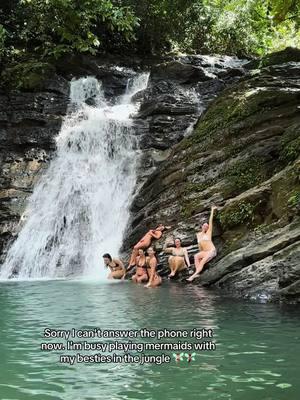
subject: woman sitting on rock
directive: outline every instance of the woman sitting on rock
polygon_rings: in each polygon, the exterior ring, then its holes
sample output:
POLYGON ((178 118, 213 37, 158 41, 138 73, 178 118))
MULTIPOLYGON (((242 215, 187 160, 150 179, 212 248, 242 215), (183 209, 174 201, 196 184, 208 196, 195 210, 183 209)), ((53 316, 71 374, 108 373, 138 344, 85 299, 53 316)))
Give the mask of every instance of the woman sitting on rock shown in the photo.
POLYGON ((146 260, 148 267, 150 268, 149 273, 149 280, 145 287, 149 288, 153 288, 159 286, 162 282, 162 278, 158 274, 156 269, 158 264, 156 256, 153 247, 149 247, 147 251, 148 255, 147 259, 146 260))
POLYGON ((163 232, 167 229, 169 229, 169 227, 165 227, 164 225, 160 224, 157 228, 153 230, 149 230, 143 238, 134 246, 127 270, 131 269, 135 264, 139 249, 147 249, 151 244, 153 239, 160 239, 162 236, 163 232))
POLYGON ((181 246, 181 241, 178 237, 174 241, 174 246, 176 247, 167 247, 167 243, 165 246, 163 250, 165 253, 169 253, 173 254, 169 257, 168 262, 171 272, 168 276, 169 278, 174 277, 176 273, 185 269, 188 267, 190 267, 190 263, 187 249, 181 246))
POLYGON ((111 255, 107 253, 103 255, 103 257, 105 266, 111 270, 110 274, 108 275, 108 279, 120 279, 124 277, 125 273, 125 268, 123 263, 120 259, 116 258, 112 259, 111 255))
POLYGON ((139 249, 138 252, 139 255, 136 258, 135 264, 136 266, 136 271, 134 275, 132 277, 132 281, 136 283, 138 283, 147 282, 149 278, 148 273, 148 267, 146 259, 146 256, 143 250, 144 249, 139 249))
POLYGON ((200 250, 200 252, 195 255, 195 265, 196 271, 192 276, 187 279, 187 281, 192 282, 195 278, 199 276, 205 264, 215 257, 217 254, 216 249, 212 241, 213 218, 214 212, 216 208, 214 205, 211 209, 211 212, 209 220, 209 224, 203 223, 201 231, 197 233, 197 240, 200 250))

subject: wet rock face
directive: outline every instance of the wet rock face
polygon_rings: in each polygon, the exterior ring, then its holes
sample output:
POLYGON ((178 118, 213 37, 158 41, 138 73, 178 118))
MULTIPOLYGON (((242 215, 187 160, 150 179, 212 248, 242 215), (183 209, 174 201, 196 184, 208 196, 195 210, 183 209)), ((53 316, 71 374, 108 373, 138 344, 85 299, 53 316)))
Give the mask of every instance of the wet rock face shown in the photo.
MULTIPOLYGON (((139 173, 139 185, 150 172, 166 158, 171 147, 182 139, 189 126, 196 122, 201 112, 212 98, 229 83, 236 79, 231 70, 236 68, 234 60, 232 68, 227 64, 233 60, 218 59, 218 65, 212 65, 210 59, 196 57, 161 60, 144 60, 120 58, 99 58, 84 56, 73 56, 61 61, 55 67, 49 66, 47 75, 35 74, 34 79, 28 79, 27 91, 3 91, 0 96, 0 265, 4 259, 8 248, 20 230, 27 201, 39 176, 47 166, 56 147, 55 140, 67 109, 69 93, 69 80, 89 75, 94 76, 101 81, 106 98, 113 102, 126 91, 128 80, 138 71, 150 71, 150 81, 149 88, 135 97, 141 104, 140 112, 134 122, 134 128, 144 155, 139 173), (202 92, 202 101, 199 105, 198 94, 202 92), (212 70, 216 75, 212 76, 212 70), (218 78, 219 73, 222 78, 218 78)), ((94 98, 86 101, 93 105, 94 98)))
MULTIPOLYGON (((300 225, 300 65, 298 60, 285 62, 282 52, 278 62, 251 71, 237 83, 226 89, 211 103, 201 117, 192 133, 174 146, 166 158, 148 178, 135 198, 131 208, 133 216, 124 248, 128 248, 138 240, 145 231, 161 222, 172 226, 171 235, 182 238, 184 244, 190 247, 192 255, 196 250, 196 232, 208 217, 211 204, 219 206, 214 225, 214 241, 218 250, 218 256, 206 267, 199 280, 204 285, 217 287, 236 295, 264 301, 300 301, 299 273, 300 225)), ((158 251, 163 246, 163 240, 157 244, 158 251)), ((269 59, 277 60, 275 56, 269 59)))
POLYGON ((63 77, 54 76, 43 83, 43 88, 37 92, 20 92, 0 93, 0 217, 0 263, 4 259, 7 247, 18 231, 21 217, 25 209, 28 197, 32 191, 36 181, 48 163, 55 146, 55 138, 61 127, 62 118, 65 114, 68 102, 69 84, 63 77))
POLYGON ((148 87, 142 92, 137 93, 135 99, 141 103, 139 112, 135 117, 134 126, 139 142, 139 146, 143 151, 139 181, 142 182, 144 176, 148 176, 167 155, 171 148, 192 132, 193 126, 211 101, 225 88, 231 85, 246 73, 242 67, 245 61, 230 57, 188 56, 190 57, 181 57, 149 66, 150 72, 148 87))

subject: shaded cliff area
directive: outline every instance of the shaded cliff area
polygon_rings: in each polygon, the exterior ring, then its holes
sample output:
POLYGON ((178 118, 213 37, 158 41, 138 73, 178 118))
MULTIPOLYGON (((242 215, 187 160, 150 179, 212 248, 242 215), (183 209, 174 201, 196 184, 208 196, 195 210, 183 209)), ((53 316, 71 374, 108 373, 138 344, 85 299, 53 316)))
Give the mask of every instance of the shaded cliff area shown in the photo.
POLYGON ((44 79, 38 91, 0 91, 0 166, 1 170, 0 179, 0 263, 4 260, 8 243, 12 241, 22 220, 22 216, 26 206, 26 199, 32 192, 35 183, 49 161, 52 153, 55 148, 55 138, 60 128, 63 116, 67 110, 69 86, 65 78, 55 75, 44 79))
MULTIPOLYGON (((248 74, 236 84, 224 90, 201 117, 192 134, 175 146, 169 156, 147 180, 136 197, 131 208, 133 216, 125 248, 133 244, 150 227, 160 222, 172 225, 170 236, 180 237, 185 245, 190 247, 191 254, 197 251, 195 232, 208 217, 210 206, 214 204, 219 207, 215 221, 214 238, 218 251, 218 257, 209 263, 197 282, 207 286, 217 287, 236 295, 265 300, 300 301, 300 144, 300 74, 299 51, 289 49, 258 62, 250 62, 248 74)), ((157 246, 159 251, 165 238, 157 246)))
MULTIPOLYGON (((73 78, 88 76, 94 76, 101 82, 104 94, 107 100, 113 103, 124 93, 131 78, 138 72, 154 70, 157 76, 156 83, 141 96, 137 95, 136 101, 142 101, 141 111, 134 125, 134 129, 139 140, 143 159, 140 165, 138 181, 140 185, 145 178, 166 155, 172 145, 177 143, 183 138, 185 130, 198 118, 201 111, 207 103, 215 97, 217 93, 244 72, 234 65, 240 61, 233 59, 233 67, 229 65, 231 58, 217 57, 218 64, 214 66, 209 57, 140 59, 113 56, 104 58, 76 55, 61 60, 54 65, 43 63, 31 65, 26 75, 15 75, 15 84, 19 89, 1 88, 0 96, 0 265, 5 258, 7 250, 17 236, 26 218, 24 214, 28 196, 32 193, 34 185, 55 153, 57 136, 60 130, 63 118, 66 114, 69 101, 69 81, 73 78), (159 73, 164 70, 164 60, 171 69, 166 72, 172 75, 172 84, 159 77, 159 73), (201 81, 201 88, 206 94, 200 107, 198 97, 198 89, 194 89, 195 82, 201 81), (215 76, 209 71, 215 71, 215 76)), ((93 99, 87 99, 88 104, 93 104, 93 99)))

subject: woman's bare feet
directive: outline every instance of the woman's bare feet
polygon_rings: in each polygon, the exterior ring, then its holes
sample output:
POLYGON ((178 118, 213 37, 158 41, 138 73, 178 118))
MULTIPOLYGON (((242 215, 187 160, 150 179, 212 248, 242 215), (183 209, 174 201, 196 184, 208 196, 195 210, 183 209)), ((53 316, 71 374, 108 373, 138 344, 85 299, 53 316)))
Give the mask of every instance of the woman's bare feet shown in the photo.
POLYGON ((199 274, 195 274, 190 277, 186 279, 186 281, 191 282, 196 278, 199 277, 199 274))
POLYGON ((175 276, 175 272, 171 272, 168 276, 169 279, 175 276))

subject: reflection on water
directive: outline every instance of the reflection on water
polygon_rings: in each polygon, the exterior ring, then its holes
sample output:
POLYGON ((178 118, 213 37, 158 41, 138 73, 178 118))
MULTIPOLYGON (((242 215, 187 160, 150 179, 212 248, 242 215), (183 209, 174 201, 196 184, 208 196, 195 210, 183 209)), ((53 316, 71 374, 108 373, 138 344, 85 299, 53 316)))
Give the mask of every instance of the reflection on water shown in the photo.
POLYGON ((53 281, 38 282, 4 282, 0 284, 0 305, 1 309, 0 330, 0 388, 1 400, 8 399, 22 400, 33 399, 43 400, 146 399, 229 399, 296 400, 300 395, 300 386, 298 377, 300 324, 299 308, 264 304, 251 304, 225 298, 214 292, 192 285, 186 286, 167 284, 160 288, 151 290, 125 282, 53 281), (193 362, 171 360, 170 364, 160 365, 106 364, 85 364, 63 365, 58 363, 58 353, 39 351, 43 332, 46 327, 54 329, 84 329, 98 327, 102 329, 177 329, 210 328, 214 330, 214 340, 217 345, 216 351, 198 353, 193 362))

